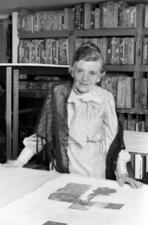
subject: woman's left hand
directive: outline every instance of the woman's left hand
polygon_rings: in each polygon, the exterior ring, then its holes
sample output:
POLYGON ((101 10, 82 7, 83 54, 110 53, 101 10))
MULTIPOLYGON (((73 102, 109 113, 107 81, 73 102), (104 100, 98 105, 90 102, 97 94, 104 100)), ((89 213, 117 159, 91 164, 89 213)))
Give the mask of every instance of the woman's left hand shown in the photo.
POLYGON ((116 177, 117 181, 120 186, 123 186, 125 182, 126 183, 128 184, 133 188, 141 188, 143 185, 144 184, 136 180, 135 179, 130 177, 126 174, 119 174, 121 175, 116 177))

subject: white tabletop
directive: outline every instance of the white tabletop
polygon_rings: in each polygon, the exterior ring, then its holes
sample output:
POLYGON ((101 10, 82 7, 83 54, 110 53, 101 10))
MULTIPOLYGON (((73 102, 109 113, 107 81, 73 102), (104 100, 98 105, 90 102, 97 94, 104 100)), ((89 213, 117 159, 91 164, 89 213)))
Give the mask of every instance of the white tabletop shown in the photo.
MULTIPOLYGON (((29 169, 3 168, 0 172, 0 178, 2 178, 0 193, 0 202, 3 201, 3 207, 0 208, 0 225, 43 225, 48 221, 52 221, 70 225, 141 225, 139 224, 146 225, 148 224, 147 214, 148 204, 148 188, 145 184, 141 189, 133 189, 127 185, 120 187, 115 181, 105 180, 98 180, 90 178, 81 177, 76 175, 68 174, 58 174, 55 172, 41 171, 29 169), (49 199, 49 196, 59 189, 64 187, 70 183, 87 185, 91 186, 79 197, 84 200, 94 190, 98 188, 107 188, 116 190, 108 195, 104 194, 105 195, 100 194, 90 200, 91 203, 95 202, 96 204, 84 210, 84 209, 73 208, 73 202, 61 201, 53 199, 49 199), (105 204, 112 203, 112 205, 122 205, 121 209, 105 208, 100 206, 105 204), (6 198, 5 205, 4 202, 4 198, 6 198), (5 185, 9 186, 4 189, 5 185)), ((73 194, 79 191, 76 187, 73 191, 73 194)), ((65 196, 68 196, 67 191, 65 196)))
POLYGON ((35 190, 41 186, 48 181, 58 176, 60 175, 54 171, 49 173, 48 171, 31 169, 23 168, 14 168, 4 167, 0 167, 0 208, 5 205, 21 197, 30 192, 35 190))

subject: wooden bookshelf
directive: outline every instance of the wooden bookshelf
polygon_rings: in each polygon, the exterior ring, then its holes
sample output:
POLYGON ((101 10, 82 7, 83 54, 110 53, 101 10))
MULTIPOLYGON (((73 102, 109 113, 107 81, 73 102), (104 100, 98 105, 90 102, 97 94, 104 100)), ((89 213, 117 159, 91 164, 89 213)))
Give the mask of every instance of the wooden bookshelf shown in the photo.
MULTIPOLYGON (((72 5, 74 6, 69 5, 70 10, 69 10, 69 21, 68 26, 66 30, 60 29, 61 30, 35 31, 23 31, 19 26, 19 30, 17 30, 17 22, 18 16, 20 12, 15 12, 12 14, 13 22, 13 37, 13 52, 15 52, 13 56, 13 62, 17 62, 18 59, 16 46, 18 46, 19 40, 28 40, 41 39, 52 38, 56 39, 61 38, 67 38, 70 46, 68 56, 71 62, 72 58, 75 48, 75 40, 78 38, 104 38, 102 37, 110 38, 114 37, 121 38, 129 37, 134 39, 135 49, 135 55, 134 64, 106 64, 105 67, 107 74, 112 73, 116 73, 116 75, 120 74, 129 73, 135 80, 135 104, 134 109, 117 109, 117 111, 121 113, 134 114, 139 114, 143 113, 143 114, 147 115, 147 109, 141 109, 140 97, 141 95, 141 80, 146 72, 148 71, 148 65, 142 65, 143 45, 143 38, 148 35, 148 28, 144 28, 144 19, 145 7, 146 1, 134 1, 130 0, 126 1, 129 5, 127 6, 131 7, 136 6, 136 19, 130 27, 126 27, 122 26, 118 27, 108 27, 106 28, 101 26, 97 29, 92 28, 90 29, 86 29, 76 28, 75 25, 76 20, 75 13, 76 7, 78 4, 81 8, 81 3, 72 5)), ((36 71, 38 75, 42 69, 42 65, 41 63, 37 70, 36 70, 34 66, 29 68, 31 75, 36 71)), ((63 70, 59 69, 58 65, 54 65, 50 68, 56 68, 55 70, 53 69, 53 74, 56 73, 62 76, 63 70)), ((103 1, 101 0, 96 3, 96 1, 90 3, 95 7, 100 7, 100 10, 102 10, 101 5, 103 1)), ((46 70, 47 66, 45 64, 44 72, 46 71, 48 73, 48 69, 46 70)), ((26 67, 23 67, 23 70, 26 70, 26 67)), ((86 17, 90 17, 89 13, 86 17)), ((68 65, 65 67, 67 68, 70 66, 68 65)), ((86 22, 83 20, 84 24, 86 22)))

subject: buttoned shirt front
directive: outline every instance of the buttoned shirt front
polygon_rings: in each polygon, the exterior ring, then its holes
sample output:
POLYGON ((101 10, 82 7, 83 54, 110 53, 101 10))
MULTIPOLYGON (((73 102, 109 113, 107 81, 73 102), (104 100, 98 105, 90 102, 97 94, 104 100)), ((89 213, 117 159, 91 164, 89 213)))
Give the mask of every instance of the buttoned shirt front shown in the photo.
POLYGON ((94 87, 89 93, 85 93, 80 95, 76 94, 72 88, 72 90, 68 100, 68 118, 69 134, 69 138, 68 155, 70 164, 69 167, 70 172, 74 173, 78 173, 87 176, 99 178, 105 178, 105 174, 106 156, 108 150, 117 132, 117 128, 118 124, 115 109, 115 105, 113 97, 111 93, 97 86, 94 87))

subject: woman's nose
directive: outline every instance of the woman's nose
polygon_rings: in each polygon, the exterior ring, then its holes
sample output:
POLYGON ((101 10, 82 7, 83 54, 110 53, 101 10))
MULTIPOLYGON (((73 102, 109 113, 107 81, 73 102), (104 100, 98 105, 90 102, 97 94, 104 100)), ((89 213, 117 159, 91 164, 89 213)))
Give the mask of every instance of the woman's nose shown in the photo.
POLYGON ((87 81, 88 79, 88 74, 87 73, 83 73, 83 81, 87 81))

